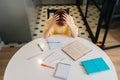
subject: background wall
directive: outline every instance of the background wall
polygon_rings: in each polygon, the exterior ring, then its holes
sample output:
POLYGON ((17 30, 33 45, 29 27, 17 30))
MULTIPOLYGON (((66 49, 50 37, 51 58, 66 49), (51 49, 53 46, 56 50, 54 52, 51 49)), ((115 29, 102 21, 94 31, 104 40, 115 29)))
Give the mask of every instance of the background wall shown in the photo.
POLYGON ((0 31, 1 39, 6 43, 11 43, 16 42, 20 43, 23 42, 27 42, 31 40, 31 36, 29 27, 28 23, 28 19, 25 8, 25 4, 24 0, 0 0, 0 31))
POLYGON ((75 4, 76 2, 76 0, 32 0, 36 2, 37 2, 41 5, 45 5, 48 4, 46 5, 57 4, 75 4))

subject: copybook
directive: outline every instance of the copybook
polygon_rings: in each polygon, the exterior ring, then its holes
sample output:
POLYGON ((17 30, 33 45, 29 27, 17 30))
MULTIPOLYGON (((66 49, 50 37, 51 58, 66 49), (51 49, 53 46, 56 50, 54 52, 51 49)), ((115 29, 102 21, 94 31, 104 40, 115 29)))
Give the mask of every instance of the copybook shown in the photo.
POLYGON ((62 42, 54 40, 48 40, 47 42, 50 49, 57 49, 62 47, 62 42))
POLYGON ((69 73, 71 65, 70 64, 62 63, 58 63, 56 70, 54 74, 55 77, 57 78, 61 78, 63 80, 67 80, 69 73))
POLYGON ((88 74, 90 74, 100 72, 105 71, 110 69, 106 62, 102 59, 104 58, 99 57, 101 58, 98 58, 87 60, 81 62, 87 73, 88 74))
POLYGON ((63 47, 62 50, 74 60, 77 60, 78 59, 92 50, 91 48, 87 47, 88 46, 84 44, 77 40, 63 47))

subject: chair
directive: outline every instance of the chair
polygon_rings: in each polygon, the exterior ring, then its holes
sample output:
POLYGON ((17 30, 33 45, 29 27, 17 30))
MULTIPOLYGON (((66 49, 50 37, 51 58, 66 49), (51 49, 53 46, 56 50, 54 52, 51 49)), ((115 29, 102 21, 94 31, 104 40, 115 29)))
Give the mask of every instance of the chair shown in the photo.
MULTIPOLYGON (((87 1, 85 12, 84 14, 80 6, 80 2, 79 1, 81 0, 77 0, 76 3, 78 9, 82 17, 88 31, 90 35, 91 39, 93 43, 98 44, 98 43, 101 45, 97 45, 102 48, 107 49, 107 48, 105 48, 104 44, 106 40, 107 34, 109 29, 110 23, 111 25, 112 19, 113 19, 115 15, 114 14, 116 7, 119 1, 120 0, 103 0, 102 3, 102 7, 100 7, 97 5, 95 0, 88 0, 87 1), (90 1, 92 1, 96 7, 97 7, 100 12, 100 15, 96 31, 95 36, 91 29, 89 24, 88 23, 87 18, 86 20, 87 16, 88 8, 88 4, 90 4, 90 1), (103 36, 102 40, 100 43, 98 40, 100 33, 100 31, 104 24, 105 28, 104 26, 105 30, 105 32, 103 36)), ((119 47, 120 45, 116 45, 118 46, 112 46, 108 48, 110 48, 115 47, 119 47)), ((117 16, 119 16, 118 14, 117 16)))
POLYGON ((101 11, 99 20, 96 32, 95 37, 95 42, 97 42, 99 37, 100 31, 102 27, 102 24, 104 21, 105 25, 104 23, 105 28, 105 32, 103 38, 101 46, 103 49, 104 45, 107 35, 110 25, 110 24, 112 20, 112 18, 114 14, 117 4, 117 2, 120 0, 104 0, 104 2, 102 6, 102 11, 101 11))
POLYGON ((114 14, 112 18, 120 18, 120 0, 117 2, 117 4, 114 14))
MULTIPOLYGON (((49 18, 51 13, 55 14, 54 13, 59 9, 47 9, 47 18, 49 18)), ((69 8, 65 9, 64 9, 69 15, 69 8)))

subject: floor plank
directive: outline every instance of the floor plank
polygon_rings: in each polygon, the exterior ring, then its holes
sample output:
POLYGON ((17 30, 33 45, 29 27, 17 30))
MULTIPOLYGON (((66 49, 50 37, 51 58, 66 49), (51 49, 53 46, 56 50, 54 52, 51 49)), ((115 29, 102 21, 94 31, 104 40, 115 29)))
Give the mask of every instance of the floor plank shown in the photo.
POLYGON ((120 46, 119 48, 115 48, 107 50, 105 50, 105 51, 111 59, 116 69, 118 76, 118 80, 120 80, 120 46))
POLYGON ((0 80, 3 80, 4 73, 7 65, 9 61, 14 54, 19 48, 20 50, 20 47, 16 47, 12 48, 6 47, 7 48, 2 48, 2 50, 0 52, 0 80))

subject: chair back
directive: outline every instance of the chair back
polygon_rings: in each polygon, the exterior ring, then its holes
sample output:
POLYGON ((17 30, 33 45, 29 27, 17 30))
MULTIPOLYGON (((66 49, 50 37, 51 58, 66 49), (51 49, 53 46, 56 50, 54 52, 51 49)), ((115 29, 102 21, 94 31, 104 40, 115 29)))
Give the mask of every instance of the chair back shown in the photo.
MULTIPOLYGON (((51 17, 50 16, 50 14, 54 14, 58 9, 47 9, 47 18, 51 17)), ((69 15, 69 8, 65 9, 64 9, 69 15)))

